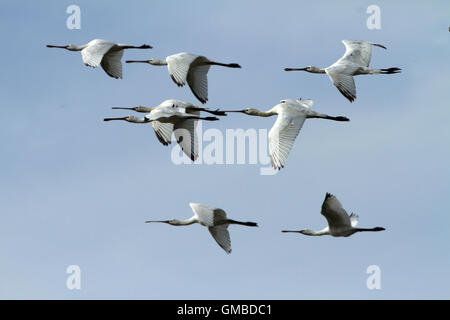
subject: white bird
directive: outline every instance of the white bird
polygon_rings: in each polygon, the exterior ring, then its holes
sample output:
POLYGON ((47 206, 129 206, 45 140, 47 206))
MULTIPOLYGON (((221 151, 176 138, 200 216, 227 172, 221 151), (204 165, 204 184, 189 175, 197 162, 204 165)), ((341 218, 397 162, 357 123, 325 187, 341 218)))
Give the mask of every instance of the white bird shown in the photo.
POLYGON ((284 167, 286 160, 295 140, 301 129, 305 120, 312 118, 318 118, 339 121, 349 121, 347 117, 339 116, 335 117, 319 113, 312 110, 313 100, 305 99, 285 99, 268 111, 261 111, 253 108, 249 108, 242 110, 222 111, 225 112, 239 112, 254 116, 267 117, 277 115, 277 119, 269 132, 269 151, 272 165, 274 169, 278 170, 284 167))
POLYGON ((258 227, 257 223, 253 222, 242 222, 228 219, 224 210, 207 205, 195 203, 189 203, 195 215, 185 220, 175 220, 177 219, 158 221, 146 221, 146 223, 155 223, 153 222, 166 223, 175 226, 184 226, 198 223, 203 226, 207 227, 212 236, 220 247, 229 254, 232 250, 230 236, 228 230, 228 226, 231 224, 235 224, 253 227, 258 227))
POLYGON ((319 231, 315 231, 307 229, 306 230, 294 231, 283 230, 282 232, 286 232, 301 233, 310 236, 315 236, 330 235, 336 237, 347 237, 357 232, 371 231, 373 232, 386 230, 384 229, 386 228, 378 227, 368 229, 366 228, 356 228, 359 218, 358 216, 353 213, 349 215, 335 196, 327 192, 325 199, 322 205, 321 213, 327 220, 328 226, 319 231))
POLYGON ((149 112, 145 117, 128 116, 117 118, 105 118, 104 121, 121 120, 133 123, 146 123, 151 122, 156 135, 159 141, 166 146, 171 143, 172 132, 175 136, 176 140, 185 154, 194 162, 198 157, 198 139, 196 129, 198 120, 214 121, 219 120, 217 117, 200 117, 200 111, 207 112, 216 115, 227 115, 219 110, 209 110, 206 108, 194 105, 180 100, 170 99, 164 101, 158 106, 149 108, 141 106, 130 108, 115 107, 112 109, 118 109, 133 110, 139 112, 149 112))
POLYGON ((285 71, 304 71, 312 73, 316 73, 327 74, 332 82, 342 94, 352 103, 356 97, 356 89, 353 76, 368 74, 393 74, 398 73, 402 70, 400 68, 376 69, 369 68, 371 57, 371 46, 377 46, 386 49, 383 45, 369 42, 350 40, 341 40, 347 49, 343 57, 330 66, 324 69, 312 66, 310 66, 303 68, 285 68, 285 71))
POLYGON ((226 64, 210 60, 206 57, 188 53, 180 53, 168 56, 165 60, 154 59, 137 61, 135 60, 127 60, 126 63, 147 63, 152 65, 161 66, 167 65, 169 73, 173 81, 180 87, 184 86, 187 82, 192 92, 201 103, 205 103, 208 99, 208 87, 207 74, 211 65, 217 65, 232 68, 241 68, 240 64, 232 63, 226 64))
POLYGON ((95 68, 100 65, 109 76, 117 79, 122 78, 122 67, 121 60, 124 49, 151 49, 152 47, 148 45, 137 46, 118 44, 111 41, 100 39, 94 39, 88 43, 80 46, 71 44, 63 46, 47 45, 48 48, 60 48, 72 51, 81 51, 82 59, 85 65, 95 68))

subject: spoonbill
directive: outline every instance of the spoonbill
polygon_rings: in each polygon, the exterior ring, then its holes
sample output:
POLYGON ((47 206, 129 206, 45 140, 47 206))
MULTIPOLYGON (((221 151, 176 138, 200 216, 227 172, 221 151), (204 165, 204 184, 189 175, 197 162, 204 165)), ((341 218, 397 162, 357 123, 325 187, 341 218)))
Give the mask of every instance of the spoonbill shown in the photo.
POLYGON ((253 222, 242 222, 228 219, 224 210, 207 205, 196 203, 189 203, 195 215, 185 220, 175 220, 177 219, 158 221, 146 221, 146 223, 166 223, 175 226, 184 226, 198 223, 203 226, 207 227, 212 236, 220 247, 227 253, 230 254, 232 250, 230 236, 228 231, 228 227, 230 224, 245 225, 243 226, 258 227, 257 223, 253 222))
POLYGON ((284 71, 305 71, 311 73, 327 74, 332 82, 342 94, 352 103, 356 97, 356 89, 353 76, 368 74, 393 74, 398 73, 402 70, 396 67, 384 69, 373 69, 369 68, 371 57, 371 46, 377 46, 386 49, 386 47, 379 44, 369 42, 350 40, 342 40, 342 43, 345 45, 346 49, 344 56, 330 66, 324 69, 312 66, 310 66, 303 68, 285 68, 284 71))
POLYGON ((198 139, 196 129, 198 120, 214 121, 219 120, 217 117, 200 117, 200 111, 202 111, 216 115, 227 115, 223 112, 218 110, 209 110, 206 108, 197 106, 180 100, 170 99, 164 101, 159 105, 155 107, 148 107, 140 106, 132 108, 113 107, 112 109, 120 109, 131 110, 139 112, 149 112, 145 117, 130 116, 115 118, 105 118, 104 121, 121 120, 133 123, 146 123, 151 122, 156 135, 159 141, 166 146, 171 143, 172 132, 174 134, 177 141, 184 153, 194 162, 198 157, 198 139))
POLYGON ((312 118, 318 118, 337 121, 349 121, 348 117, 338 116, 331 116, 313 111, 311 108, 313 105, 313 100, 299 98, 301 99, 285 99, 268 111, 262 111, 253 108, 249 108, 242 110, 230 110, 222 112, 240 112, 252 116, 267 117, 277 115, 277 119, 269 132, 269 150, 272 167, 277 170, 284 168, 286 160, 295 140, 301 129, 305 120, 312 118))
POLYGON ((227 64, 210 60, 204 56, 187 53, 180 53, 168 56, 165 60, 154 59, 146 60, 127 60, 126 63, 147 63, 152 65, 161 66, 167 65, 169 73, 173 81, 180 87, 184 86, 187 82, 192 92, 201 103, 206 103, 208 99, 208 87, 207 74, 211 65, 215 65, 232 68, 241 68, 240 64, 232 63, 227 64))
POLYGON ((127 45, 115 43, 111 41, 100 39, 94 39, 88 43, 80 46, 71 44, 63 46, 51 45, 47 45, 48 48, 59 48, 71 51, 81 51, 82 59, 85 65, 95 68, 100 65, 109 76, 117 79, 122 78, 122 67, 121 60, 124 49, 151 49, 152 46, 144 44, 145 45, 137 46, 127 45))
POLYGON ((336 237, 347 237, 357 232, 362 232, 369 231, 376 232, 386 230, 382 227, 377 227, 368 229, 366 228, 356 228, 359 218, 358 216, 353 213, 349 215, 335 196, 327 192, 325 199, 322 205, 321 213, 326 219, 329 225, 320 231, 315 231, 307 229, 306 230, 294 231, 283 230, 282 232, 288 232, 299 233, 310 236, 315 236, 330 235, 336 237))

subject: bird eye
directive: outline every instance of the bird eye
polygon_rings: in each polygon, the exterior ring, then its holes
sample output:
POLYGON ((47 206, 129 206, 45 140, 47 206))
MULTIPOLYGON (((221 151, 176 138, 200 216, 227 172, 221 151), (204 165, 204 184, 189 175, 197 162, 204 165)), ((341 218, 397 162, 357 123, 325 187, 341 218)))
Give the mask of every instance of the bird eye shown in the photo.
POLYGON ((281 103, 285 103, 286 101, 285 100, 281 100, 281 103))

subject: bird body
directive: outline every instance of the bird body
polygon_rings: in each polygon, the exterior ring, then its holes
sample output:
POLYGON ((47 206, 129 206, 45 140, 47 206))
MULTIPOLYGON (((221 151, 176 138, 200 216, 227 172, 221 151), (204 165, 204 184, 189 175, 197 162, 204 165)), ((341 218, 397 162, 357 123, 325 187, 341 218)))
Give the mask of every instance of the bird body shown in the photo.
POLYGON ((269 132, 269 151, 272 165, 274 169, 279 170, 285 166, 285 162, 297 136, 301 129, 305 120, 309 118, 319 118, 337 121, 349 121, 349 119, 341 116, 335 117, 316 112, 311 109, 313 105, 313 99, 287 99, 281 100, 279 104, 267 111, 262 111, 253 108, 249 108, 242 110, 231 110, 222 112, 239 112, 254 116, 267 117, 277 115, 277 119, 269 132))
POLYGON ((332 82, 342 94, 352 103, 356 98, 356 89, 353 76, 367 74, 391 74, 398 73, 402 70, 398 68, 378 69, 371 69, 369 66, 371 58, 371 46, 377 46, 386 49, 383 45, 369 42, 352 40, 344 40, 342 41, 346 48, 345 54, 337 61, 335 63, 324 69, 311 66, 304 68, 285 68, 285 71, 304 71, 312 73, 326 73, 332 82))
POLYGON ((187 82, 192 92, 201 103, 205 103, 208 99, 208 85, 207 74, 211 65, 216 65, 233 68, 241 68, 240 65, 233 63, 228 64, 217 62, 210 60, 204 56, 197 55, 184 52, 168 56, 165 60, 154 59, 146 60, 127 60, 126 63, 146 63, 160 66, 167 65, 170 76, 174 82, 176 84, 180 87, 184 86, 187 82))
POLYGON ((203 226, 207 227, 210 233, 220 247, 229 254, 232 250, 230 236, 228 230, 228 226, 231 224, 236 224, 254 227, 257 227, 257 223, 253 222, 242 222, 228 219, 224 210, 207 205, 196 203, 189 203, 190 206, 194 213, 194 216, 185 220, 180 220, 174 219, 170 220, 150 221, 146 221, 146 223, 151 223, 156 222, 165 223, 176 226, 184 226, 198 223, 203 226))
POLYGON ((372 231, 381 231, 386 230, 381 227, 369 228, 371 229, 363 228, 357 228, 359 217, 353 213, 349 215, 335 196, 327 192, 325 199, 322 205, 321 213, 326 219, 328 223, 328 226, 321 230, 315 231, 307 229, 298 231, 283 230, 282 232, 301 233, 310 236, 317 236, 330 235, 334 237, 347 237, 357 232, 372 231))
POLYGON ((145 117, 141 117, 129 116, 117 118, 105 118, 104 121, 119 120, 135 123, 146 123, 151 122, 156 135, 159 141, 166 146, 171 143, 172 134, 174 134, 177 141, 184 153, 194 162, 198 157, 198 139, 196 129, 198 120, 215 121, 219 119, 215 117, 200 117, 200 111, 207 112, 216 115, 224 115, 226 114, 218 110, 209 110, 204 107, 196 106, 190 103, 184 101, 173 99, 167 99, 157 106, 148 108, 141 106, 129 108, 116 107, 112 109, 122 109, 148 113, 145 117))
POLYGON ((121 57, 122 59, 124 49, 148 49, 153 48, 149 45, 135 46, 121 44, 106 40, 100 39, 95 39, 86 44, 78 46, 76 45, 56 46, 52 45, 47 45, 48 48, 60 48, 72 51, 81 51, 82 59, 85 65, 95 68, 100 65, 109 76, 117 79, 122 78, 122 70, 121 57))

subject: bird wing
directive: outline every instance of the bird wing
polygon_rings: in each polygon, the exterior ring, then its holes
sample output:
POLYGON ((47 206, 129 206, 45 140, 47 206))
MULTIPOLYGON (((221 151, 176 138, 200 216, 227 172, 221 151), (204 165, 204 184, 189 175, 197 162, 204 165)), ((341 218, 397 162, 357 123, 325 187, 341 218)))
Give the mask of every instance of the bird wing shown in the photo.
POLYGON ((106 53, 101 61, 101 65, 105 72, 110 76, 117 79, 121 79, 122 77, 122 66, 121 59, 123 55, 123 50, 117 50, 119 51, 114 51, 106 53))
POLYGON ((353 213, 352 212, 349 218, 350 218, 351 225, 352 227, 356 227, 358 223, 359 219, 359 216, 353 213))
POLYGON ((334 84, 341 93, 343 95, 352 103, 356 97, 356 89, 354 80, 352 75, 353 71, 348 69, 347 66, 343 65, 339 66, 327 68, 325 70, 333 84, 334 84))
POLYGON ((99 66, 105 54, 107 54, 110 49, 115 46, 115 44, 111 42, 105 41, 97 41, 96 43, 88 45, 88 46, 81 51, 82 59, 85 65, 89 66, 94 67, 94 68, 99 66))
POLYGON ((201 224, 208 227, 214 227, 214 212, 215 208, 211 206, 197 203, 189 203, 189 204, 193 211, 196 217, 200 224, 201 224))
POLYGON ((337 229, 342 228, 351 227, 351 220, 346 211, 342 206, 338 199, 334 195, 327 193, 324 201, 322 205, 321 214, 327 219, 330 229, 337 229))
POLYGON ((209 227, 208 229, 212 236, 220 247, 228 254, 230 254, 232 250, 231 247, 231 242, 229 233, 228 229, 228 225, 224 224, 226 225, 221 225, 213 227, 209 227))
MULTIPOLYGON (((194 162, 198 157, 198 138, 196 130, 198 120, 194 119, 187 119, 176 123, 174 127, 174 133, 176 140, 184 153, 194 162)), ((200 114, 197 111, 196 114, 200 114)))
POLYGON ((155 132, 156 136, 161 143, 166 146, 170 144, 171 143, 171 139, 172 133, 174 130, 174 125, 171 123, 164 123, 157 121, 152 121, 152 126, 155 132))
POLYGON ((269 132, 269 150, 272 167, 278 170, 284 167, 286 160, 296 138, 306 118, 304 115, 299 115, 295 117, 289 117, 288 115, 281 113, 277 118, 274 125, 269 132))
POLYGON ((201 103, 205 103, 208 99, 208 85, 207 74, 211 66, 206 64, 200 64, 203 62, 208 60, 204 57, 198 57, 192 64, 187 76, 187 82, 192 92, 195 96, 201 103))
POLYGON ((166 61, 168 65, 168 70, 171 77, 174 82, 179 86, 184 86, 186 83, 189 70, 192 62, 197 59, 198 56, 196 55, 185 53, 181 53, 166 57, 166 61))
POLYGON ((346 51, 343 57, 337 61, 345 62, 349 62, 354 63, 360 66, 367 67, 369 66, 371 58, 371 44, 367 42, 362 41, 348 40, 342 40, 342 43, 346 46, 346 51))

